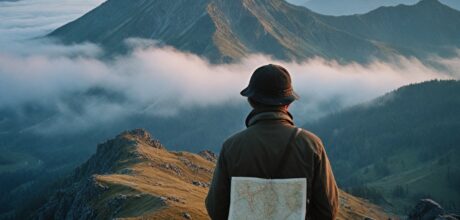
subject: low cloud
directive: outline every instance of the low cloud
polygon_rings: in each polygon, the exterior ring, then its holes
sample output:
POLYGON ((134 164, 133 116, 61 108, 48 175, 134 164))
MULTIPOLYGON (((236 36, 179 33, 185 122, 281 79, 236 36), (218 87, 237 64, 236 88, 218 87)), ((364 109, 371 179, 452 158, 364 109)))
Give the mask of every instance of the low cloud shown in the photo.
MULTIPOLYGON (((213 65, 196 55, 180 52, 168 47, 139 47, 129 54, 110 60, 101 60, 96 57, 103 52, 97 45, 87 44, 68 46, 57 45, 44 39, 31 39, 45 34, 54 28, 81 14, 84 8, 79 5, 74 8, 65 6, 60 10, 74 12, 68 14, 48 11, 52 18, 42 18, 45 12, 33 12, 31 17, 22 18, 11 14, 21 12, 25 15, 37 5, 39 1, 25 0, 20 3, 0 3, 0 18, 7 20, 0 25, 0 44, 2 48, 0 55, 0 109, 18 110, 27 105, 39 106, 53 112, 53 117, 44 119, 46 126, 35 124, 27 129, 46 133, 61 132, 72 123, 72 130, 86 129, 135 114, 159 117, 173 117, 182 111, 193 108, 208 108, 225 105, 239 105, 245 101, 238 93, 248 84, 250 75, 257 67, 270 63, 275 63, 285 66, 292 74, 295 88, 302 98, 291 107, 299 121, 311 120, 342 107, 367 101, 406 84, 434 79, 458 78, 459 58, 436 60, 447 68, 442 72, 426 66, 415 59, 400 58, 394 63, 386 63, 378 61, 365 65, 353 63, 344 65, 318 58, 308 60, 301 63, 293 63, 274 60, 262 55, 254 55, 234 64, 213 65), (5 4, 25 4, 11 9, 5 8, 5 4)), ((131 39, 131 45, 138 45, 146 40, 131 39)), ((91 1, 92 7, 103 1, 91 1)), ((48 0, 49 4, 59 4, 58 1, 48 0)), ((74 2, 86 3, 82 0, 74 2)))
MULTIPOLYGON (((10 54, 0 53, 0 108, 13 108, 31 103, 52 108, 61 116, 56 119, 57 124, 76 124, 76 121, 93 123, 109 121, 132 114, 145 114, 155 116, 171 117, 183 110, 241 103, 245 100, 239 96, 239 91, 247 85, 251 74, 258 66, 275 63, 285 66, 292 74, 295 89, 302 98, 293 105, 293 111, 303 119, 310 119, 344 106, 348 106, 369 100, 406 84, 434 79, 458 78, 451 73, 438 71, 424 65, 417 60, 400 58, 397 64, 374 62, 368 65, 352 64, 343 65, 318 58, 299 63, 291 63, 273 60, 261 55, 254 55, 234 64, 213 65, 195 55, 179 52, 172 48, 160 48, 154 47, 137 49, 131 54, 119 57, 110 61, 103 61, 93 57, 85 56, 81 57, 57 56, 56 51, 67 54, 66 49, 74 50, 75 46, 71 48, 53 45, 55 47, 63 47, 50 54, 10 54), (71 108, 78 102, 78 111, 71 108)), ((455 69, 460 63, 459 59, 443 60, 443 64, 455 69)), ((85 45, 79 50, 93 50, 96 45, 85 45)))

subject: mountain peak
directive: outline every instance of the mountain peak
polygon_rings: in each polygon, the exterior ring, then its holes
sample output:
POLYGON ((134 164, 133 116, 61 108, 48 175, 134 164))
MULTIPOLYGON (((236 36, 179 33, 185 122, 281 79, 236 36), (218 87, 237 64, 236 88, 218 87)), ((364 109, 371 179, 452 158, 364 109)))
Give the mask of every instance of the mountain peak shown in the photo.
POLYGON ((423 6, 425 7, 430 6, 428 7, 437 6, 446 6, 443 4, 438 0, 421 0, 415 5, 418 6, 423 6))
MULTIPOLYGON (((36 214, 37 219, 46 219, 50 214, 57 219, 70 219, 74 218, 89 219, 117 219, 141 217, 148 219, 182 219, 185 213, 199 219, 203 219, 207 217, 204 205, 204 199, 212 174, 214 163, 200 155, 184 152, 172 152, 168 151, 144 129, 126 131, 98 146, 97 152, 85 163, 76 170, 73 176, 65 181, 47 203, 43 204, 36 214)), ((212 156, 212 152, 207 152, 202 155, 212 156)))
POLYGON ((98 145, 96 153, 84 164, 76 169, 77 170, 75 178, 89 177, 94 174, 101 174, 119 172, 130 172, 129 166, 140 161, 145 161, 147 157, 146 153, 149 149, 159 151, 166 151, 165 147, 157 140, 152 138, 152 136, 144 129, 133 129, 135 130, 125 131, 118 135, 116 137, 98 145))
POLYGON ((165 147, 161 144, 159 140, 154 139, 150 133, 147 130, 139 128, 127 131, 122 132, 121 134, 116 137, 116 139, 126 139, 130 140, 130 139, 135 141, 147 143, 150 147, 161 149, 165 149, 165 147))
POLYGON ((440 0, 420 0, 419 3, 437 3, 442 4, 438 1, 440 0))
POLYGON ((446 54, 450 48, 460 47, 460 31, 454 28, 459 25, 460 12, 447 12, 433 9, 443 5, 437 0, 423 0, 414 6, 406 6, 410 10, 417 8, 422 9, 420 13, 406 13, 406 7, 394 7, 399 9, 381 8, 369 13, 370 18, 351 16, 339 17, 323 16, 301 7, 294 7, 283 0, 198 0, 191 3, 185 0, 175 1, 154 0, 150 1, 139 1, 134 4, 128 1, 110 0, 80 18, 61 27, 48 35, 69 44, 87 42, 92 42, 100 45, 110 54, 122 53, 131 49, 125 43, 126 38, 137 38, 152 39, 180 50, 202 56, 215 63, 235 62, 251 54, 264 54, 280 60, 304 60, 315 56, 347 62, 348 61, 367 62, 377 58, 384 58, 395 55, 413 56, 420 58, 435 54, 446 54), (437 20, 425 15, 425 12, 436 13, 437 20), (420 46, 429 43, 430 47, 420 46), (401 23, 401 18, 408 20, 401 23), (427 18, 435 21, 426 22, 427 18))

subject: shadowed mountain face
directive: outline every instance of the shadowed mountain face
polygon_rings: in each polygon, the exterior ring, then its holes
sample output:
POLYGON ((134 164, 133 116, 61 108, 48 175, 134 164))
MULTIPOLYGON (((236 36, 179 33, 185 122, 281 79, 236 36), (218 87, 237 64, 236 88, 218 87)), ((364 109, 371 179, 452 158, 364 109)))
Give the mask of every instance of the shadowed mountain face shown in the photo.
POLYGON ((402 4, 414 4, 418 2, 418 0, 345 0, 347 1, 339 0, 287 0, 294 4, 301 5, 306 7, 314 11, 322 14, 331 15, 347 15, 367 13, 368 12, 382 6, 388 6, 402 4))
POLYGON ((460 138, 459 134, 460 130, 460 81, 432 81, 403 87, 369 103, 359 105, 324 118, 316 122, 305 126, 320 136, 328 147, 328 151, 339 185, 350 190, 353 194, 362 196, 383 204, 391 204, 393 209, 402 212, 407 212, 420 198, 432 198, 439 202, 449 211, 460 212, 460 206, 460 138))
POLYGON ((386 47, 397 50, 397 52, 407 56, 414 55, 428 56, 434 53, 444 56, 453 56, 456 52, 451 49, 460 45, 460 12, 442 4, 437 0, 424 0, 413 6, 401 5, 393 7, 382 7, 371 12, 363 15, 344 16, 339 19, 329 17, 326 19, 328 23, 340 29, 347 30, 347 32, 353 33, 361 38, 370 39, 375 41, 384 43, 386 47))
MULTIPOLYGON (((184 152, 172 152, 167 150, 144 130, 139 129, 122 133, 115 138, 99 145, 97 153, 81 166, 59 186, 55 193, 36 211, 33 217, 37 219, 122 219, 126 218, 145 219, 208 219, 204 204, 216 159, 216 155, 208 151, 195 154, 184 152)), ((341 207, 339 219, 362 219, 369 217, 376 219, 388 219, 389 216, 378 207, 341 191, 340 199, 341 207)))
POLYGON ((375 58, 384 58, 390 55, 400 54, 422 58, 429 54, 451 55, 454 48, 460 47, 460 13, 442 4, 436 0, 424 0, 413 6, 406 6, 382 8, 364 15, 334 17, 321 15, 299 6, 295 6, 280 0, 200 0, 191 2, 183 0, 168 1, 154 0, 137 0, 131 1, 109 0, 82 17, 52 32, 49 36, 57 38, 65 43, 95 42, 101 45, 110 53, 126 52, 127 48, 124 41, 128 38, 140 38, 157 40, 160 44, 170 45, 180 50, 204 56, 214 62, 232 62, 253 53, 261 53, 285 60, 301 60, 315 56, 342 61, 352 61, 365 62, 375 58))
MULTIPOLYGON (((420 0, 345 0, 347 1, 341 0, 287 0, 287 1, 297 5, 302 5, 314 11, 322 14, 333 15, 345 15, 360 14, 369 12, 383 6, 395 6, 401 4, 411 5, 415 4, 420 0)), ((460 10, 460 1, 456 0, 441 0, 439 1, 457 10, 460 10)))

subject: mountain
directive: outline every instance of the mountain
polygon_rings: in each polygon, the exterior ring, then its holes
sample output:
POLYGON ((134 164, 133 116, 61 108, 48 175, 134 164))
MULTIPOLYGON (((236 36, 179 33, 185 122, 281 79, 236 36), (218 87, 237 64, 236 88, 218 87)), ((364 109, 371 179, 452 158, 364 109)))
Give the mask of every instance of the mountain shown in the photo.
POLYGON ((460 134, 460 81, 431 81, 423 83, 405 86, 368 103, 361 104, 328 116, 313 123, 304 126, 314 132, 322 138, 328 151, 339 185, 354 194, 369 198, 382 205, 387 205, 401 212, 405 212, 419 199, 427 197, 434 199, 444 206, 449 211, 460 212, 460 134))
MULTIPOLYGON (((345 0, 347 1, 339 0, 289 0, 287 1, 297 5, 301 5, 306 7, 314 11, 322 14, 333 15, 337 16, 342 15, 363 14, 376 9, 383 6, 395 6, 401 4, 411 5, 416 3, 420 0, 345 0)), ((457 0, 441 0, 442 3, 457 10, 460 10, 460 2, 457 0)))
POLYGON ((400 4, 415 4, 420 0, 349 0, 345 1, 339 0, 290 0, 293 4, 300 5, 304 6, 314 11, 322 14, 339 16, 343 15, 362 14, 378 8, 382 6, 394 6, 400 4))
POLYGON ((451 50, 454 45, 458 48, 460 44, 460 12, 440 3, 438 0, 422 0, 418 4, 409 6, 405 5, 400 5, 393 7, 381 7, 366 14, 361 15, 343 16, 338 19, 331 17, 327 17, 327 22, 335 27, 346 31, 362 38, 371 39, 375 41, 384 43, 387 47, 395 49, 400 53, 406 56, 410 56, 416 54, 420 57, 428 57, 434 53, 444 56, 455 56, 456 52, 451 50))
POLYGON ((333 28, 317 19, 318 15, 304 8, 291 5, 283 1, 273 0, 202 0, 191 2, 182 0, 174 1, 153 0, 148 1, 138 0, 134 1, 110 0, 80 18, 52 32, 49 36, 58 38, 66 43, 78 43, 88 41, 98 43, 110 51, 116 50, 123 50, 123 40, 129 37, 153 39, 181 50, 204 56, 215 62, 227 62, 241 58, 251 53, 262 53, 271 55, 279 59, 304 59, 315 55, 328 56, 332 54, 331 58, 350 57, 358 58, 354 54, 352 45, 358 46, 369 54, 378 52, 378 48, 369 41, 357 38, 352 35, 333 28), (335 39, 340 39, 341 47, 335 39))
MULTIPOLYGON (((75 171, 72 175, 65 179, 51 197, 38 208, 33 215, 33 219, 96 219, 123 219, 127 218, 146 219, 208 219, 204 204, 216 159, 216 155, 208 151, 201 152, 197 154, 169 151, 142 128, 126 132, 98 146, 97 153, 75 171)), ((378 207, 341 191, 340 199, 341 203, 340 219, 362 219, 366 217, 378 219, 388 219, 389 216, 378 207)))
POLYGON ((450 6, 451 7, 455 9, 460 11, 460 2, 456 0, 442 0, 442 4, 443 3, 450 6))
POLYGON ((428 55, 440 53, 444 55, 456 48, 460 47, 460 13, 442 4, 436 0, 423 0, 417 4, 400 11, 393 8, 385 8, 360 16, 337 17, 320 15, 303 7, 293 5, 281 0, 199 0, 192 3, 184 0, 171 1, 151 0, 124 1, 120 0, 109 0, 80 18, 61 27, 48 35, 66 44, 92 42, 102 45, 110 54, 128 51, 125 39, 130 38, 154 39, 161 45, 169 45, 183 51, 201 55, 216 63, 236 61, 253 53, 260 53, 284 60, 302 60, 316 56, 347 62, 353 61, 366 62, 376 58, 385 58, 392 55, 416 56, 423 59, 428 55), (358 28, 364 24, 363 29, 358 28), (401 18, 406 19, 402 23, 401 18), (410 44, 405 44, 410 40, 410 44))

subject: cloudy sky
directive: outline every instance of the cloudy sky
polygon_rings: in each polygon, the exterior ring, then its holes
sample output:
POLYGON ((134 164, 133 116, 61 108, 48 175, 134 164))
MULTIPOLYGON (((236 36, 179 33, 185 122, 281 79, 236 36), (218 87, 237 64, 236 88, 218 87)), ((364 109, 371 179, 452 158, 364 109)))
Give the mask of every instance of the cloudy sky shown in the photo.
POLYGON ((338 103, 344 107, 370 100, 403 85, 438 78, 458 78, 459 59, 440 60, 453 71, 448 73, 436 71, 415 60, 401 58, 397 64, 389 64, 377 62, 364 66, 357 64, 342 65, 320 59, 312 59, 299 64, 275 61, 260 55, 249 57, 240 63, 223 65, 212 65, 194 55, 182 53, 170 48, 138 48, 135 52, 111 61, 102 61, 96 58, 102 50, 96 45, 88 44, 68 46, 57 45, 40 38, 52 30, 80 16, 85 12, 101 3, 101 0, 24 0, 17 2, 0 2, 0 69, 0 107, 13 109, 26 103, 50 107, 61 115, 56 121, 56 130, 60 130, 58 125, 78 120, 83 126, 92 123, 102 123, 134 113, 142 113, 160 116, 171 116, 184 109, 245 102, 239 95, 239 91, 245 87, 251 74, 256 67, 269 63, 277 63, 285 66, 292 72, 295 89, 303 98, 293 106, 293 111, 301 117, 321 115, 323 107, 331 103, 338 103), (65 100, 75 94, 80 94, 92 88, 102 88, 122 96, 123 100, 90 99, 82 101, 78 115, 65 100))

